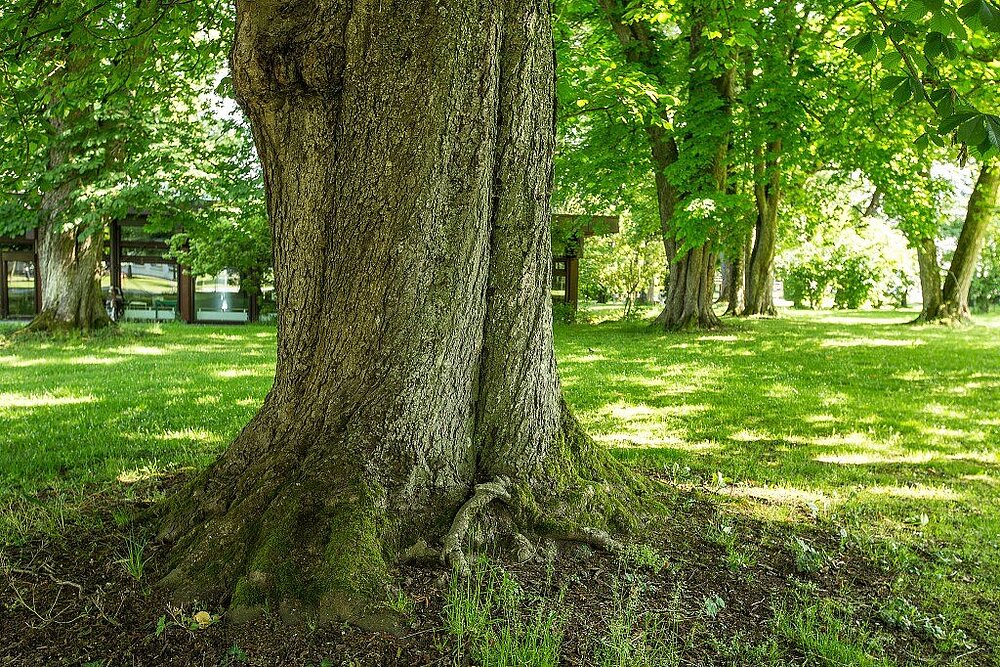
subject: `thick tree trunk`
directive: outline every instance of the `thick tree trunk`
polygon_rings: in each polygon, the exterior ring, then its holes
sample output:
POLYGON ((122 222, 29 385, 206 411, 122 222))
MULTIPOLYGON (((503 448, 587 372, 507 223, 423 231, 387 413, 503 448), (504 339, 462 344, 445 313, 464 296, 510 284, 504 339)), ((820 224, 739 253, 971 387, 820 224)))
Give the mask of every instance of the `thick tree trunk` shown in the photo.
POLYGON ((779 158, 782 150, 782 141, 778 139, 767 144, 766 151, 759 149, 755 150, 755 195, 757 214, 753 248, 746 273, 746 300, 743 316, 765 315, 772 316, 777 314, 773 301, 774 279, 774 259, 777 235, 777 216, 781 195, 781 175, 779 158))
POLYGON ((392 623, 383 603, 389 596, 391 564, 433 552, 461 567, 464 538, 475 518, 488 536, 523 533, 594 536, 575 527, 608 516, 609 495, 585 481, 623 474, 579 430, 561 399, 551 332, 549 223, 553 137, 553 60, 549 2, 544 0, 348 3, 331 0, 278 4, 239 0, 232 63, 235 87, 250 118, 265 174, 274 244, 278 326, 277 376, 261 410, 222 457, 171 503, 161 535, 174 542, 167 584, 178 599, 229 599, 231 619, 246 619, 270 607, 289 619, 344 620, 376 627, 392 623), (591 491, 563 505, 568 493, 581 488, 591 491))
POLYGON ((966 216, 949 271, 946 276, 942 292, 942 299, 945 317, 957 320, 967 320, 971 317, 968 302, 971 284, 986 238, 989 226, 997 211, 998 190, 1000 190, 1000 160, 983 163, 970 199, 966 216))
POLYGON ((88 332, 112 324, 105 307, 97 271, 103 252, 103 235, 100 230, 91 229, 89 235, 84 238, 79 237, 77 227, 63 230, 57 221, 47 221, 36 229, 40 278, 42 289, 42 309, 24 330, 33 332, 52 331, 81 331, 88 332))
MULTIPOLYGON (((108 326, 111 322, 105 308, 98 275, 98 267, 103 255, 104 241, 103 226, 83 228, 67 224, 67 214, 77 182, 71 177, 42 194, 40 205, 40 223, 36 230, 37 249, 42 299, 41 310, 23 331, 30 332, 69 331, 73 330, 86 332, 108 326)), ((49 168, 54 171, 65 167, 70 159, 69 151, 57 143, 49 152, 49 168)), ((63 121, 55 121, 51 124, 56 135, 63 131, 63 121)))
POLYGON ((656 319, 668 330, 710 329, 718 326, 722 323, 713 310, 714 298, 714 280, 716 268, 716 258, 712 251, 711 242, 685 252, 672 264, 663 313, 656 319))

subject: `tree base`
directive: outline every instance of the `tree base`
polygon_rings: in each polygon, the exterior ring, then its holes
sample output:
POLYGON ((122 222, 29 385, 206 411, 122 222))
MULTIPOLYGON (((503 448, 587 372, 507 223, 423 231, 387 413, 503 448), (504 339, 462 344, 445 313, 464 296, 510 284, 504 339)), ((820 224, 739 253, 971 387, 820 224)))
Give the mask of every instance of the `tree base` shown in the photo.
POLYGON ((908 323, 913 325, 920 324, 936 324, 951 327, 962 327, 972 324, 972 318, 969 309, 945 303, 940 305, 929 308, 926 307, 920 315, 908 323))
POLYGON ((61 318, 54 312, 50 310, 43 310, 39 313, 24 327, 15 333, 20 334, 59 334, 80 333, 87 334, 108 328, 115 325, 102 308, 101 313, 90 318, 61 318))
MULTIPOLYGON (((234 467, 221 458, 164 506, 160 538, 172 544, 169 557, 170 571, 159 584, 171 591, 175 604, 204 603, 228 606, 227 618, 234 623, 245 623, 264 614, 277 614, 288 624, 322 624, 347 622, 372 630, 393 631, 402 619, 389 605, 398 591, 393 582, 393 566, 406 562, 432 560, 452 566, 459 574, 468 573, 468 552, 490 549, 516 560, 528 559, 542 540, 578 541, 614 551, 619 544, 610 533, 633 531, 639 524, 638 509, 651 484, 618 462, 586 436, 565 408, 559 444, 539 477, 498 477, 477 484, 453 501, 431 507, 419 507, 419 494, 403 499, 365 473, 333 457, 308 454, 300 461, 281 460, 280 454, 248 484, 245 471, 233 476, 234 467)), ((252 422, 233 446, 254 437, 252 422)))

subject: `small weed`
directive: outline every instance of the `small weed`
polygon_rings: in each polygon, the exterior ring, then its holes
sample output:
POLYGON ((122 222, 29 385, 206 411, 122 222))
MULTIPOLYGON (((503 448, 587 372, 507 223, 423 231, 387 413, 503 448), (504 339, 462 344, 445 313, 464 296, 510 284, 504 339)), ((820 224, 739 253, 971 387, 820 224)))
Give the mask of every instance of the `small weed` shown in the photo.
POLYGON ((665 620, 652 612, 641 612, 640 588, 631 586, 626 594, 618 584, 614 591, 615 612, 609 623, 608 629, 595 649, 594 662, 600 667, 673 667, 679 664, 680 656, 677 644, 678 623, 675 616, 667 616, 665 620))
POLYGON ((457 641, 459 653, 483 667, 511 667, 523 665, 554 667, 558 664, 565 620, 562 613, 545 601, 529 597, 507 572, 480 559, 469 577, 453 575, 444 612, 444 624, 447 631, 457 641))
POLYGON ((821 549, 817 549, 799 537, 795 536, 789 543, 789 547, 793 553, 795 570, 801 574, 814 573, 823 569, 831 560, 828 554, 821 549))
POLYGON ((950 651, 956 649, 970 649, 974 646, 964 631, 959 628, 955 628, 940 614, 932 617, 922 612, 906 598, 894 598, 878 611, 878 618, 890 626, 910 631, 929 639, 933 640, 938 648, 943 651, 950 651))
POLYGON ((724 609, 726 605, 724 600, 718 595, 714 595, 710 596, 706 596, 703 600, 703 611, 706 616, 713 619, 717 617, 720 612, 724 609))
POLYGON ((655 574, 660 571, 667 565, 667 559, 655 549, 651 546, 647 544, 640 544, 636 545, 630 545, 625 551, 625 557, 629 563, 640 569, 647 569, 655 574))
POLYGON ((773 624, 776 634, 790 641, 806 655, 807 664, 828 665, 850 665, 854 667, 892 667, 894 663, 878 655, 883 653, 882 645, 871 630, 850 618, 849 612, 838 608, 830 600, 822 600, 817 603, 800 607, 791 611, 784 608, 776 608, 773 624))
POLYGON ((396 597, 391 599, 389 605, 390 608, 403 616, 408 616, 412 615, 415 609, 415 605, 412 599, 403 591, 398 591, 396 597))
POLYGON ((134 538, 130 538, 126 540, 126 547, 125 552, 120 559, 116 561, 135 581, 139 582, 142 580, 147 560, 144 554, 147 541, 134 538))

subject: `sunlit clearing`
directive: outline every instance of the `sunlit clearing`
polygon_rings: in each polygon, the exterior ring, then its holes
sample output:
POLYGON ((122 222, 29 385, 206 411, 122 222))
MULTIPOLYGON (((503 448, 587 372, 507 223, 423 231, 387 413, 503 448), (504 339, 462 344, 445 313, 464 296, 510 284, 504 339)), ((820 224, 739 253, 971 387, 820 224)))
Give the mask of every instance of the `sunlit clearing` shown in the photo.
POLYGON ((734 433, 729 436, 731 440, 743 442, 769 441, 777 439, 770 434, 753 431, 745 429, 734 433))
POLYGON ((912 464, 926 463, 940 456, 931 452, 917 452, 909 454, 890 455, 867 452, 869 453, 850 453, 817 455, 813 460, 824 463, 848 465, 895 464, 901 463, 912 464))
POLYGON ((23 359, 13 356, 0 357, 0 365, 12 368, 24 368, 51 363, 50 360, 42 358, 23 359))
POLYGON ((738 497, 742 497, 758 499, 776 503, 800 505, 810 503, 816 503, 826 499, 826 495, 792 487, 780 487, 748 486, 740 485, 724 487, 718 490, 718 494, 738 497))
POLYGON ((129 484, 154 479, 163 476, 164 472, 155 460, 152 464, 148 464, 143 466, 129 469, 123 469, 117 476, 117 481, 124 484, 129 484))
POLYGON ((827 347, 839 348, 848 347, 912 347, 924 345, 926 343, 921 339, 893 339, 871 338, 831 338, 821 342, 820 347, 827 347))
POLYGON ((169 430, 155 436, 156 440, 167 441, 190 441, 208 444, 217 443, 221 441, 221 437, 215 433, 206 430, 196 429, 181 429, 179 430, 169 430))
POLYGON ((162 348, 158 347, 138 346, 129 346, 115 350, 117 354, 140 356, 158 356, 166 354, 166 351, 162 348))
POLYGON ((40 395, 34 395, 14 393, 2 393, 0 397, 0 409, 9 408, 23 408, 48 407, 89 403, 96 401, 95 397, 90 395, 78 396, 54 396, 46 394, 40 395))
POLYGON ((921 485, 915 485, 913 486, 875 486, 864 489, 865 492, 876 495, 885 495, 903 498, 912 499, 947 500, 958 500, 963 496, 946 487, 937 487, 921 485))
POLYGON ((632 448, 643 448, 664 446, 668 445, 675 446, 685 444, 681 438, 667 434, 655 437, 650 433, 616 432, 608 434, 595 435, 594 439, 611 447, 627 449, 632 448))
POLYGON ((266 374, 257 369, 249 368, 231 368, 213 373, 214 376, 221 379, 231 379, 251 377, 262 377, 266 374))

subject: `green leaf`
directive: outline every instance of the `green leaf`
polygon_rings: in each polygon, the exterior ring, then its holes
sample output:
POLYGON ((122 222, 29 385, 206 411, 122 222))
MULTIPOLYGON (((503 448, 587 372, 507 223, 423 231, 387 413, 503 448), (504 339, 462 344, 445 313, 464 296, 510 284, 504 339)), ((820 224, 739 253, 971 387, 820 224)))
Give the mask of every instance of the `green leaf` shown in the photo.
POLYGON ((1000 116, 992 115, 984 115, 984 126, 989 143, 996 149, 1000 149, 1000 116))
POLYGON ((893 102, 900 105, 904 104, 910 100, 913 95, 913 91, 909 83, 908 77, 905 81, 896 88, 893 94, 893 102))
POLYGON ((939 131, 943 134, 949 134, 952 132, 962 124, 979 115, 977 112, 958 112, 947 117, 939 124, 939 131))
POLYGON ((958 128, 956 135, 959 141, 974 146, 978 146, 988 139, 987 132, 984 121, 984 115, 976 113, 975 117, 967 121, 958 128))
POLYGON ((891 76, 887 76, 881 80, 880 85, 881 90, 890 90, 895 88, 904 81, 908 80, 908 76, 893 75, 891 76))

